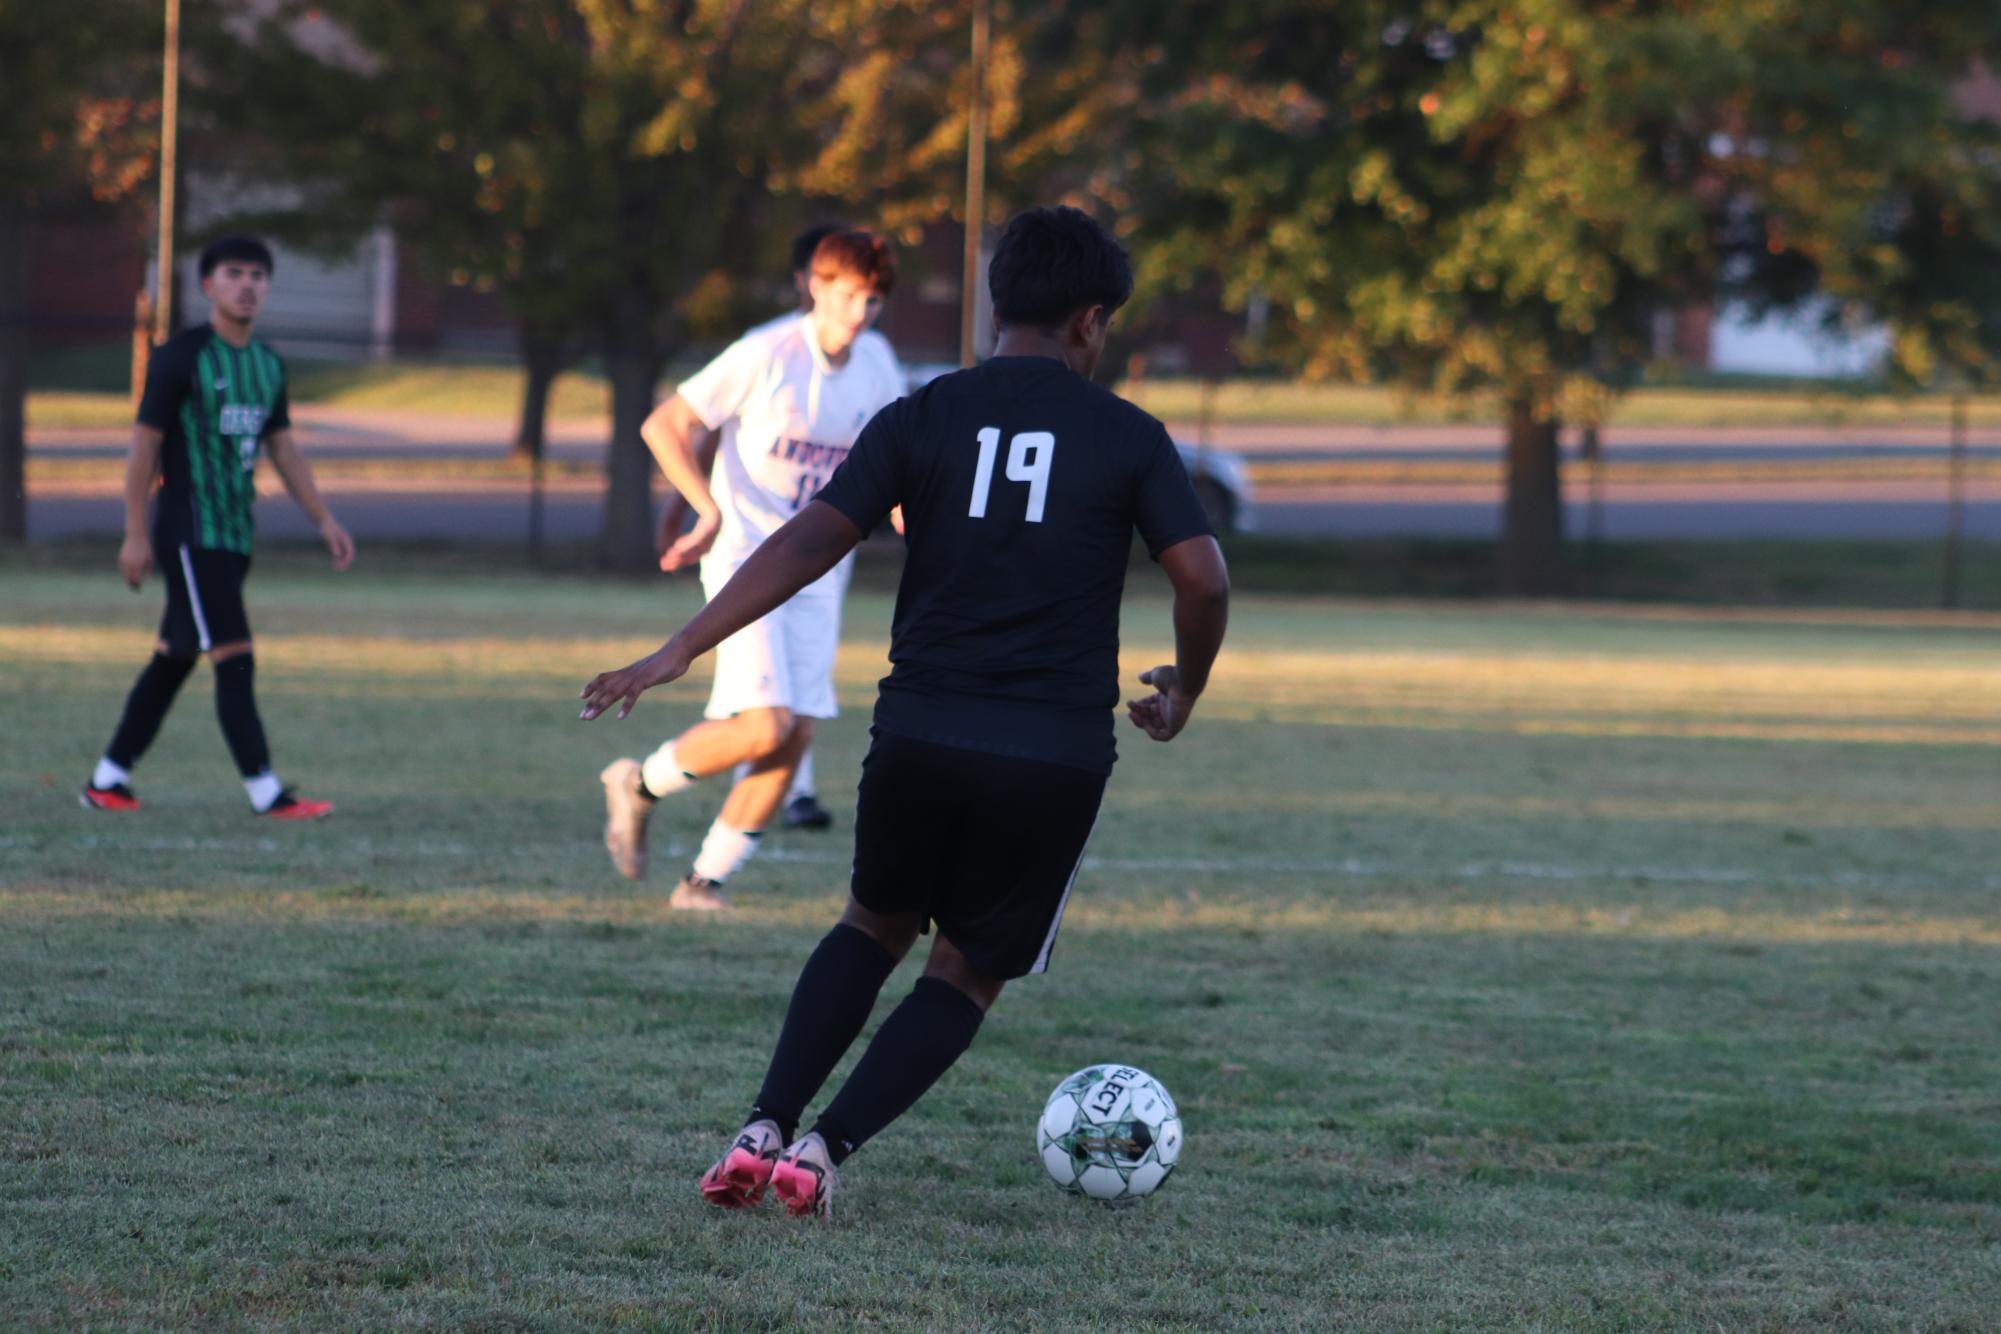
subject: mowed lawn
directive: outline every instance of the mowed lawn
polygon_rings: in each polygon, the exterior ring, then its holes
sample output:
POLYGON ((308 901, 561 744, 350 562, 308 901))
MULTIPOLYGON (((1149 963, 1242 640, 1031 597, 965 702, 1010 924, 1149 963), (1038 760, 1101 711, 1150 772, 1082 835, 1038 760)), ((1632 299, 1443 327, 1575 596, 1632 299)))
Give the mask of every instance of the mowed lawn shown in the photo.
MULTIPOLYGON (((654 877, 635 889, 605 864, 597 770, 693 719, 707 675, 648 698, 627 723, 574 721, 580 682, 648 647, 695 604, 689 582, 589 581, 370 559, 340 579, 299 555, 262 558, 251 585, 262 701, 282 773, 341 807, 325 824, 275 828, 248 817, 199 671, 140 774, 143 814, 86 815, 73 799, 147 650, 158 593, 130 594, 104 569, 52 560, 0 567, 0 1325, 818 1328, 1992 1329, 2001 1293, 2001 621, 1239 599, 1231 647, 1191 731, 1166 748, 1131 733, 1049 975, 1009 989, 968 1057, 918 1109, 854 1159, 831 1227, 705 1209, 692 1190, 753 1095, 797 967, 843 899, 854 776, 887 634, 888 598, 856 596, 841 668, 844 707, 818 750, 833 834, 773 833, 726 920, 684 920, 662 902, 721 793, 675 797, 657 813, 654 877), (1120 1211, 1061 1197, 1044 1179, 1031 1138, 1041 1099, 1064 1073, 1103 1058, 1142 1064, 1177 1094, 1189 1129, 1184 1164, 1156 1198, 1120 1211)), ((1140 570, 1128 622, 1128 674, 1165 656, 1166 608, 1156 573, 1140 570)))

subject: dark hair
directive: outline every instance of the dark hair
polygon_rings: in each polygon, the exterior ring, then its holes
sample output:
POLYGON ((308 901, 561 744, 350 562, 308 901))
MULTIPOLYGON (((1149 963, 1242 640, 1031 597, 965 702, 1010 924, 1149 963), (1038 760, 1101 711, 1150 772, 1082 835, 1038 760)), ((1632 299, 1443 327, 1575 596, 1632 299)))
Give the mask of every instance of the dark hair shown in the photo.
POLYGON ((1129 300, 1134 285, 1130 259, 1123 247, 1091 217, 1074 207, 1060 206, 1031 209, 1017 214, 1007 225, 990 262, 988 280, 997 324, 1053 329, 1080 310, 1097 304, 1112 312, 1129 300))
POLYGON ((798 233, 792 242, 790 271, 796 273, 810 269, 817 246, 829 235, 848 230, 843 224, 823 223, 807 227, 798 233))
POLYGON ((271 251, 262 241, 248 235, 233 235, 220 238, 208 244, 201 253, 199 263, 199 276, 206 279, 222 263, 231 261, 261 265, 268 276, 276 271, 271 251))
POLYGON ((814 250, 811 261, 811 276, 825 281, 848 274, 869 283, 877 294, 886 297, 894 287, 895 264, 886 239, 865 230, 834 231, 822 239, 814 250))

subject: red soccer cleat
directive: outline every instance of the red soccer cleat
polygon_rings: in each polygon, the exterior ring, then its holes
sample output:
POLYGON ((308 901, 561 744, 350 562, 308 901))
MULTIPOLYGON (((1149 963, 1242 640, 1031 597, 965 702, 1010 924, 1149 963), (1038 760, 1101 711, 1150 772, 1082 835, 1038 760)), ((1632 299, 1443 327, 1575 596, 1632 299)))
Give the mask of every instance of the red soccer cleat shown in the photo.
POLYGON ((128 812, 141 810, 141 804, 129 787, 123 783, 107 788, 100 788, 86 784, 81 791, 79 798, 80 805, 87 809, 118 812, 128 812))
POLYGON ((266 810, 255 813, 262 817, 280 820, 297 821, 307 821, 319 819, 331 814, 334 808, 331 802, 323 800, 298 798, 291 789, 284 789, 266 810))
POLYGON ((700 1184, 701 1195, 708 1203, 725 1208, 745 1208, 756 1204, 764 1194, 782 1145, 776 1123, 761 1119, 743 1129, 726 1155, 705 1174, 700 1184))
POLYGON ((831 1219, 833 1197, 839 1187, 839 1175, 833 1164, 826 1144, 818 1133, 810 1133, 801 1140, 788 1147, 772 1170, 770 1187, 792 1217, 831 1219))

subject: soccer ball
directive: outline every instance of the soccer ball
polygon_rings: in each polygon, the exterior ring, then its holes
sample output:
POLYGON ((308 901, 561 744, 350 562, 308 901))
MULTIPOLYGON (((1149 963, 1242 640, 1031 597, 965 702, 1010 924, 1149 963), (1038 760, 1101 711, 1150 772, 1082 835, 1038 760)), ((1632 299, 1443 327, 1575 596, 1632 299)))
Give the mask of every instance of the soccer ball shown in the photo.
POLYGON ((1061 1189, 1108 1203, 1136 1200, 1155 1191, 1172 1171, 1182 1147, 1183 1131, 1176 1104, 1162 1083, 1135 1067, 1102 1063, 1081 1069, 1064 1079, 1047 1099, 1037 1131, 1038 1152, 1046 1169, 1061 1189))

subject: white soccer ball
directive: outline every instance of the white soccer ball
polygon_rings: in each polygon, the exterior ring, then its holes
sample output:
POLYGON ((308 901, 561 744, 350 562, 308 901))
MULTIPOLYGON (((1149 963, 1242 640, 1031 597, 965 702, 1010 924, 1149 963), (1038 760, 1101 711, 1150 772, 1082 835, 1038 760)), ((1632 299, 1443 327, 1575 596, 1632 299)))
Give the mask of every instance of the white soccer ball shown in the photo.
POLYGON ((1063 1190, 1108 1203, 1134 1200, 1154 1192, 1172 1171, 1182 1148, 1183 1130, 1175 1102, 1161 1083, 1138 1068, 1113 1064, 1087 1066, 1062 1080, 1047 1100, 1037 1130, 1037 1151, 1048 1173, 1063 1190))

